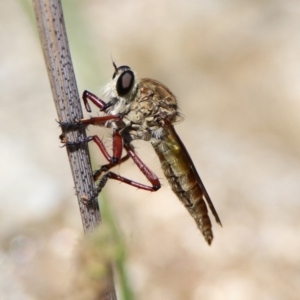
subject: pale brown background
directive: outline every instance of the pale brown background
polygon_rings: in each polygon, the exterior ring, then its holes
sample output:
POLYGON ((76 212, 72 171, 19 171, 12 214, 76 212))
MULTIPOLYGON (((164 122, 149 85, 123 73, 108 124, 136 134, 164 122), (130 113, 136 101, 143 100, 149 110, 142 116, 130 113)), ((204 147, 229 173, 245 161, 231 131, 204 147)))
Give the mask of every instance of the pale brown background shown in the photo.
MULTIPOLYGON (((136 143, 138 153, 162 179, 163 188, 154 194, 139 190, 114 181, 107 184, 106 191, 128 249, 127 272, 137 299, 147 300, 172 299, 231 299, 299 299, 300 295, 300 117, 300 1, 276 1, 195 1, 148 0, 143 1, 64 1, 65 15, 80 93, 85 89, 100 94, 100 89, 112 75, 111 54, 117 64, 128 64, 142 77, 156 78, 166 84, 177 96, 185 121, 176 127, 188 149, 213 201, 223 223, 223 229, 213 222, 215 238, 211 247, 207 246, 191 218, 170 190, 159 168, 159 163, 152 149, 144 142, 136 143)), ((0 1, 0 7, 1 101, 0 160, 1 164, 0 187, 0 299, 61 299, 66 288, 77 240, 83 233, 65 149, 59 149, 59 128, 55 121, 56 116, 49 84, 29 1, 0 1)), ((147 183, 131 162, 116 170, 129 178, 147 183)), ((97 164, 105 162, 97 150, 93 156, 97 164)))

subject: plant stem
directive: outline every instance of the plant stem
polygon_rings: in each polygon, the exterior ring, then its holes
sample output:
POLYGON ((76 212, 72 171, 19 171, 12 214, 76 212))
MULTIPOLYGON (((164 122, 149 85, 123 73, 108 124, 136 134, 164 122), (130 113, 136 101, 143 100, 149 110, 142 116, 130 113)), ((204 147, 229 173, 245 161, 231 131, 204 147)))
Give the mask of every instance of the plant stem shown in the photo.
MULTIPOLYGON (((83 116, 69 48, 61 3, 61 0, 33 0, 34 9, 36 17, 41 42, 53 96, 59 120, 63 122, 70 122, 81 119, 83 116)), ((94 197, 89 205, 84 204, 82 198, 92 198, 95 190, 93 179, 89 153, 87 145, 85 144, 75 149, 71 150, 66 147, 72 172, 84 230, 85 234, 93 232, 100 222, 100 212, 97 197, 94 197)), ((99 299, 104 300, 117 300, 112 276, 110 276, 110 280, 104 292, 99 299)), ((63 132, 69 141, 76 141, 86 137, 85 128, 80 128, 76 130, 63 132)), ((107 274, 111 274, 110 270, 107 274)))

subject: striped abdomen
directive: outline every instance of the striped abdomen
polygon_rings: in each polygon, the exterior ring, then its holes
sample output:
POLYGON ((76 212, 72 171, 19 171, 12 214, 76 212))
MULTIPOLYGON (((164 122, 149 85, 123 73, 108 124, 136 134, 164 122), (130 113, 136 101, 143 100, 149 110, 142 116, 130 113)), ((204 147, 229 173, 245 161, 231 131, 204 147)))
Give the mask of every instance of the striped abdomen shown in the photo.
POLYGON ((160 160, 163 171, 172 189, 194 219, 198 227, 204 236, 206 241, 211 244, 213 237, 212 227, 205 201, 206 201, 210 208, 218 223, 221 224, 220 220, 207 192, 199 176, 187 151, 177 134, 173 126, 171 125, 165 127, 165 133, 162 139, 152 143, 153 146, 160 160))

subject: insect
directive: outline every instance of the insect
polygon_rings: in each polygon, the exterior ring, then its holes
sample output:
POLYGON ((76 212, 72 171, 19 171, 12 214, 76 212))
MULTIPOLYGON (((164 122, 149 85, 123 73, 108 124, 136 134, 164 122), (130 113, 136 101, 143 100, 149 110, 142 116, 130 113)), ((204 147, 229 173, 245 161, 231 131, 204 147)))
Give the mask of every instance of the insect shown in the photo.
POLYGON ((194 219, 209 246, 213 239, 212 225, 208 215, 207 204, 210 209, 217 223, 221 225, 221 221, 188 153, 184 145, 175 130, 173 124, 181 118, 178 109, 177 100, 171 91, 164 84, 152 79, 136 79, 135 73, 127 66, 118 66, 113 62, 115 70, 111 81, 106 85, 104 92, 110 101, 106 102, 86 90, 83 94, 83 100, 87 111, 91 112, 89 101, 98 107, 104 114, 103 116, 80 120, 80 124, 105 126, 113 129, 113 155, 109 154, 102 140, 96 135, 88 137, 84 142, 94 141, 109 162, 94 173, 94 181, 102 178, 103 174, 109 178, 114 179, 144 190, 155 191, 159 189, 161 185, 157 177, 142 161, 135 152, 131 143, 135 140, 144 140, 150 142, 159 158, 163 172, 173 191, 194 219), (109 170, 115 166, 131 158, 153 186, 148 186, 123 177, 109 170), (128 153, 122 157, 123 149, 128 153))

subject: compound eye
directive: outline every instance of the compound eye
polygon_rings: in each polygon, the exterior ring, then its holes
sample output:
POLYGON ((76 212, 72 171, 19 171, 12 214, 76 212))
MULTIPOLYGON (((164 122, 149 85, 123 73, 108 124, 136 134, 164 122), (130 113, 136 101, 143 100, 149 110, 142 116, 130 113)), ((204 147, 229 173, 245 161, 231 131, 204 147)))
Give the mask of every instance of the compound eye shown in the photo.
POLYGON ((112 79, 114 79, 118 73, 126 70, 130 70, 130 67, 125 65, 123 66, 117 67, 114 62, 113 64, 115 68, 115 72, 113 74, 112 79))
POLYGON ((134 84, 134 74, 131 70, 127 70, 122 73, 118 79, 116 85, 116 90, 119 96, 124 96, 129 93, 132 88, 134 84))

